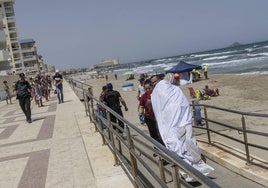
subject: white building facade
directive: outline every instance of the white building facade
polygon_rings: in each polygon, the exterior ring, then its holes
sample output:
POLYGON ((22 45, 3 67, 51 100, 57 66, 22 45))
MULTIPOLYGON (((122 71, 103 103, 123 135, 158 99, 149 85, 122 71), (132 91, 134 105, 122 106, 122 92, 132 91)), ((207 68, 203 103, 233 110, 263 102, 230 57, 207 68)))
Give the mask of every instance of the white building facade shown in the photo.
POLYGON ((3 22, 1 10, 0 8, 0 75, 7 75, 13 73, 11 72, 10 61, 9 63, 10 57, 9 52, 7 50, 5 31, 4 33, 3 28, 3 22))
POLYGON ((5 34, 6 39, 7 51, 8 51, 10 56, 9 60, 10 64, 10 72, 13 74, 18 74, 22 72, 25 72, 25 68, 23 62, 23 58, 19 41, 18 33, 17 31, 15 19, 15 14, 13 6, 15 0, 0 0, 0 11, 2 16, 3 30, 5 34))

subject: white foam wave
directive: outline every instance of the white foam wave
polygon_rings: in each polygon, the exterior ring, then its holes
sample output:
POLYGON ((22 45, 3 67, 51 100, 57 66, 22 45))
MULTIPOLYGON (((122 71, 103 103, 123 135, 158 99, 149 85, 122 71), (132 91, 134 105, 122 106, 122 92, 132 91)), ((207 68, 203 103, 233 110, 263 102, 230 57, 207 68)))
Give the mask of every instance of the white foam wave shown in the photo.
POLYGON ((252 57, 259 56, 268 56, 268 53, 259 53, 257 54, 248 54, 246 55, 252 57))
POLYGON ((202 59, 204 60, 214 60, 225 59, 229 57, 232 57, 230 56, 220 56, 218 57, 212 57, 202 59))
POLYGON ((250 52, 254 50, 253 48, 246 48, 245 50, 248 52, 250 52))
POLYGON ((249 58, 233 60, 220 62, 210 63, 202 63, 205 64, 209 67, 217 68, 231 66, 229 67, 239 66, 247 64, 251 64, 252 62, 256 62, 260 61, 264 59, 267 59, 267 57, 257 57, 253 58, 250 58, 249 60, 249 58))
POLYGON ((268 71, 253 71, 255 72, 251 72, 241 73, 237 75, 268 75, 268 71))
POLYGON ((238 50, 234 50, 232 51, 221 52, 215 53, 201 54, 191 54, 190 57, 203 57, 212 56, 216 56, 224 54, 228 54, 238 52, 238 50))

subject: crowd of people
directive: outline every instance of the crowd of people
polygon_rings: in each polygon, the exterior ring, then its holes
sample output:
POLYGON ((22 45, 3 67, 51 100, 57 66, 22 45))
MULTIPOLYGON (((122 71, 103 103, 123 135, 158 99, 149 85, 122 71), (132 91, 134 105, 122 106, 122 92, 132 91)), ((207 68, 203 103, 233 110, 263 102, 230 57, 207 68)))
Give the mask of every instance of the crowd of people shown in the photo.
POLYGON ((19 79, 16 83, 15 81, 14 83, 12 91, 9 90, 11 90, 6 80, 3 83, 3 88, 5 92, 6 96, 6 102, 10 101, 10 104, 12 104, 12 95, 15 95, 17 100, 19 101, 19 104, 22 110, 26 117, 26 121, 29 123, 32 123, 31 112, 31 101, 34 101, 35 103, 38 107, 42 107, 43 105, 43 97, 48 102, 51 98, 51 93, 57 94, 59 104, 64 102, 63 99, 63 89, 62 85, 63 79, 62 75, 60 74, 58 70, 56 70, 55 75, 51 77, 50 75, 42 75, 38 74, 34 77, 30 77, 28 80, 23 72, 19 74, 19 79), (55 87, 55 89, 53 89, 53 84, 55 87))
MULTIPOLYGON (((203 160, 192 131, 192 116, 190 106, 187 99, 179 87, 175 86, 165 79, 161 79, 157 74, 149 78, 140 77, 139 84, 137 95, 138 105, 138 115, 140 123, 145 124, 148 128, 150 136, 159 143, 177 154, 182 159, 205 175, 207 175, 214 170, 211 166, 207 165, 203 160)), ((123 114, 121 108, 121 103, 127 112, 128 109, 125 102, 118 91, 114 91, 111 83, 109 83, 104 86, 100 96, 100 101, 123 117, 123 114)), ((124 123, 122 122, 111 113, 111 121, 118 124, 119 132, 123 134, 124 128, 124 123)), ((180 172, 187 182, 194 181, 193 178, 182 171, 180 172)), ((105 109, 101 108, 99 110, 101 115, 107 119, 105 109)), ((117 126, 112 128, 117 129, 117 126)))

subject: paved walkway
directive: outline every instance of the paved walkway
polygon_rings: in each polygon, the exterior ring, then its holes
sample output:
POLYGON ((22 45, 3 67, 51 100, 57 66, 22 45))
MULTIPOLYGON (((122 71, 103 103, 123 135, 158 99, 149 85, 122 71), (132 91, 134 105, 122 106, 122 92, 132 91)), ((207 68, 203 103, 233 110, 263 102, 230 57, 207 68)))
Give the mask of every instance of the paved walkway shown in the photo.
POLYGON ((112 154, 107 146, 103 146, 99 134, 95 133, 93 124, 89 124, 89 118, 85 116, 85 111, 83 105, 76 96, 67 83, 64 86, 64 103, 58 104, 55 96, 48 102, 44 102, 44 107, 39 108, 32 103, 32 118, 33 122, 30 124, 26 122, 25 117, 18 104, 18 101, 13 98, 13 104, 7 105, 5 101, 0 102, 0 187, 12 187, 27 188, 32 187, 36 188, 49 187, 96 187, 100 188, 105 187, 133 187, 128 178, 120 166, 115 168, 112 154))

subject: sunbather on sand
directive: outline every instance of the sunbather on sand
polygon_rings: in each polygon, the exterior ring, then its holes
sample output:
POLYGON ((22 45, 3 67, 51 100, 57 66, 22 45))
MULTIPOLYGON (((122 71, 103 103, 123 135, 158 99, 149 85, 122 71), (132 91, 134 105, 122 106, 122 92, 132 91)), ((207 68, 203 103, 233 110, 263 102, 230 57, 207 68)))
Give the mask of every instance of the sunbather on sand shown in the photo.
POLYGON ((218 88, 214 89, 210 89, 208 85, 205 85, 205 88, 203 90, 204 93, 203 94, 210 96, 214 97, 212 96, 218 96, 219 95, 219 91, 218 88))

